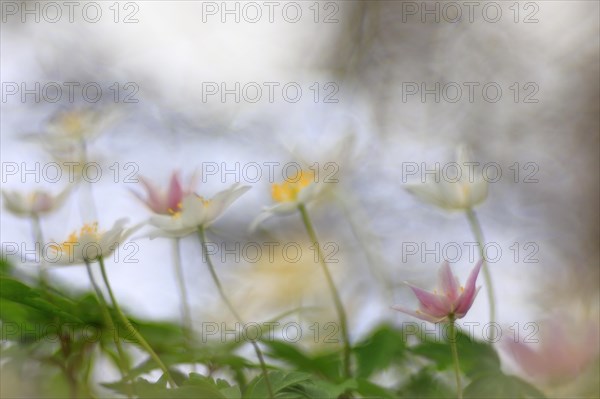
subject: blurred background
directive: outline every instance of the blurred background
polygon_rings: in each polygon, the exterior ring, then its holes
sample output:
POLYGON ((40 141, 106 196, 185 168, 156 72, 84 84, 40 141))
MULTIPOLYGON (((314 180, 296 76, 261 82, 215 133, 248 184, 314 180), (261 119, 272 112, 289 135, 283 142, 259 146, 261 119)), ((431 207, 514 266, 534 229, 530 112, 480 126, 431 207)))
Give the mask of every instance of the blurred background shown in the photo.
MULTIPOLYGON (((403 189, 403 184, 420 178, 404 174, 407 163, 427 166, 452 161, 457 145, 469 145, 476 162, 499 164, 503 177, 489 185, 489 197, 477 210, 487 241, 497 243, 503 254, 490 266, 497 293, 499 322, 507 332, 510 326, 570 315, 568 325, 576 341, 578 332, 599 322, 599 62, 599 3, 583 1, 499 2, 491 8, 482 3, 471 9, 463 3, 384 1, 280 2, 271 10, 264 3, 147 1, 79 3, 70 22, 67 6, 60 4, 61 16, 41 2, 2 2, 1 49, 1 148, 3 189, 28 191, 39 187, 57 193, 67 185, 66 173, 58 183, 21 174, 23 168, 74 158, 49 135, 54 117, 65 110, 91 109, 103 116, 87 146, 87 158, 101 166, 103 178, 72 195, 60 210, 41 220, 45 238, 59 241, 95 215, 105 230, 124 215, 134 223, 146 220, 151 214, 130 191, 144 192, 132 177, 139 174, 165 188, 173 169, 181 171, 186 182, 196 172, 198 193, 207 197, 237 182, 253 186, 210 231, 213 241, 227 245, 275 240, 309 246, 298 215, 271 218, 252 233, 247 228, 264 207, 272 204, 267 168, 258 181, 249 182, 242 172, 224 173, 237 165, 297 162, 307 165, 335 162, 337 180, 328 196, 309 208, 322 242, 335 242, 337 263, 330 264, 349 312, 352 339, 357 339, 372 325, 386 319, 398 324, 410 319, 388 309, 394 303, 416 304, 403 280, 431 289, 442 257, 406 255, 406 243, 419 243, 423 249, 457 242, 465 252, 452 267, 463 282, 474 264, 463 244, 474 240, 463 214, 446 212, 418 201, 403 189), (17 163, 19 173, 10 175, 4 166, 17 163), (70 100, 65 82, 77 83, 70 100), (206 173, 209 164, 218 166, 217 174, 206 173), (462 88, 462 97, 454 102, 456 86, 462 88), (55 101, 56 84, 62 88, 62 97, 55 101), (255 87, 262 88, 262 97, 255 102, 255 87)), ((254 263, 227 258, 219 267, 226 284, 248 320, 263 320, 295 307, 321 305, 313 317, 327 322, 336 316, 323 306, 329 299, 309 253, 291 272, 286 259, 254 263)), ((179 297, 171 265, 171 243, 165 239, 147 240, 141 232, 136 238, 138 263, 117 262, 108 265, 115 292, 126 309, 145 318, 179 319, 179 297)), ((203 265, 196 236, 183 239, 183 262, 195 324, 222 318, 223 311, 203 265)), ((30 224, 2 209, 1 242, 32 243, 30 224)), ((50 271, 51 280, 84 290, 89 285, 84 267, 56 267, 50 271)), ((486 322, 488 315, 487 296, 482 292, 464 322, 486 322)), ((565 384, 548 383, 548 392, 589 392, 575 376, 565 384)), ((38 266, 17 257, 11 259, 25 274, 36 275, 38 266)), ((519 365, 507 358, 507 367, 519 374, 519 365)), ((587 350, 597 359, 597 343, 587 350)), ((282 180, 280 167, 275 168, 275 181, 282 180)))

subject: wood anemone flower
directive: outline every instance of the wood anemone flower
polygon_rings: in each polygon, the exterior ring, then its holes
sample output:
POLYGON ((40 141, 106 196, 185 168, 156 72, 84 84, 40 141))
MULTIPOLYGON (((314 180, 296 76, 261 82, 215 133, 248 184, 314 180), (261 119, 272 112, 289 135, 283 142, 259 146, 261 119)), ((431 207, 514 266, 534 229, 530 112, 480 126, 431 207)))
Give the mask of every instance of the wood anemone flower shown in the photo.
POLYGON ((200 228, 207 228, 223 214, 231 204, 252 187, 235 184, 233 186, 216 194, 213 198, 207 199, 194 193, 188 195, 184 197, 178 210, 169 216, 165 215, 156 215, 149 219, 149 223, 157 228, 150 233, 150 238, 163 237, 181 237, 186 236, 196 231, 200 228))
POLYGON ((140 200, 151 210, 157 214, 170 215, 179 211, 184 197, 194 192, 195 178, 191 179, 188 187, 183 188, 180 177, 178 172, 173 172, 167 190, 160 189, 148 180, 141 176, 137 177, 146 190, 146 197, 139 193, 131 191, 140 200))
POLYGON ((475 286, 477 278, 483 262, 479 261, 470 274, 464 287, 460 286, 458 279, 452 272, 448 262, 446 261, 441 266, 438 273, 440 294, 435 289, 433 293, 411 285, 408 285, 413 291, 420 303, 419 309, 415 311, 410 310, 400 305, 395 305, 391 308, 413 316, 423 320, 435 323, 453 321, 464 317, 471 307, 480 288, 475 286))

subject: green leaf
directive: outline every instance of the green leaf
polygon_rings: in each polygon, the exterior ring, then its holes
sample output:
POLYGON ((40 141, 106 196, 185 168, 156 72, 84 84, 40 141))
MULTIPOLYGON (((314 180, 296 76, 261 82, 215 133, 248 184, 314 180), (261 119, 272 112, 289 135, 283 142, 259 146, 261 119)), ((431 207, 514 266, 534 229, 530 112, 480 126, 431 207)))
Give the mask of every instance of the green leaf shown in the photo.
MULTIPOLYGON (((75 306, 73 302, 59 297, 52 297, 52 303, 45 299, 41 291, 30 287, 16 280, 4 276, 0 276, 0 298, 20 304, 41 312, 57 316, 67 321, 78 323, 82 323, 82 320, 64 310, 71 309, 75 306)), ((5 320, 6 316, 3 311, 0 315, 0 319, 5 320)))
POLYGON ((302 391, 303 395, 308 398, 336 398, 349 391, 355 391, 358 385, 355 380, 347 380, 340 384, 336 384, 321 380, 308 380, 300 384, 298 389, 302 391))
POLYGON ((6 255, 0 253, 0 275, 10 275, 12 271, 13 268, 10 262, 6 259, 6 255))
MULTIPOLYGON (((460 332, 457 336, 457 348, 460 361, 459 363, 462 371, 471 377, 475 377, 478 373, 493 372, 500 370, 500 360, 494 348, 488 343, 473 340, 460 332)), ((445 342, 431 341, 426 341, 409 350, 413 353, 428 358, 434 362, 439 370, 445 370, 453 367, 453 360, 449 343, 445 342)))
POLYGON ((218 379, 215 381, 208 377, 195 373, 191 373, 189 380, 184 384, 194 386, 198 385, 214 384, 219 391, 221 395, 228 399, 241 399, 241 392, 238 386, 234 386, 230 385, 227 381, 222 379, 218 379))
MULTIPOLYGON (((269 378, 274 394, 278 393, 300 383, 311 379, 311 375, 303 372, 292 372, 274 371, 269 373, 269 378)), ((264 379, 264 376, 260 375, 250 385, 244 396, 246 398, 264 398, 269 396, 267 386, 264 379)))
POLYGON ((389 325, 382 325, 375 329, 373 333, 364 340, 358 343, 354 349, 358 364, 357 376, 360 378, 367 378, 377 371, 385 369, 393 362, 404 358, 405 352, 405 337, 402 331, 396 329, 389 325))
POLYGON ((397 395, 387 389, 373 383, 365 379, 357 379, 357 387, 356 389, 359 394, 364 397, 374 398, 395 399, 397 398, 397 395))
MULTIPOLYGON (((234 390, 226 383, 219 382, 221 387, 210 378, 192 373, 189 379, 183 381, 179 387, 168 389, 165 384, 166 380, 162 378, 154 384, 142 378, 135 380, 133 387, 139 398, 146 398, 161 399, 165 398, 182 399, 234 399, 236 396, 227 396, 222 393, 222 389, 230 393, 234 390)), ((126 382, 120 381, 115 383, 101 384, 122 394, 127 394, 129 390, 126 382)))
POLYGON ((312 355, 305 353, 296 346, 282 341, 266 340, 262 342, 269 350, 267 354, 271 357, 285 362, 291 366, 297 369, 315 373, 325 378, 336 382, 341 380, 341 353, 337 352, 323 353, 312 355))
POLYGON ((436 372, 428 368, 423 368, 416 374, 411 376, 408 382, 404 385, 400 391, 400 393, 403 397, 412 398, 423 398, 450 399, 456 397, 456 389, 449 386, 440 379, 438 377, 436 372))
MULTIPOLYGON (((168 352, 158 352, 162 361, 168 368, 178 364, 193 363, 199 363, 209 365, 214 370, 225 367, 230 368, 235 371, 253 367, 252 363, 245 359, 233 353, 229 344, 216 344, 193 349, 189 350, 182 348, 168 352)), ((159 368, 156 362, 149 358, 131 370, 130 375, 136 377, 159 368)))
POLYGON ((544 394, 536 388, 524 381, 516 377, 506 375, 500 372, 495 373, 479 374, 464 390, 464 399, 503 398, 521 399, 538 398, 545 398, 544 394))

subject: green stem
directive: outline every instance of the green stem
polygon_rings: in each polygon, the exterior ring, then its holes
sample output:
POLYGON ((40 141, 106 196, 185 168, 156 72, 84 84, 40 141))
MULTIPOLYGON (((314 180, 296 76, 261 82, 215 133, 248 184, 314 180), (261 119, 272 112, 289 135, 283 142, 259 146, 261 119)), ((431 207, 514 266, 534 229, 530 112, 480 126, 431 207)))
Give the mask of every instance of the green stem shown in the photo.
POLYGON ((148 352, 151 357, 158 365, 165 374, 172 387, 177 387, 177 385, 173 379, 168 369, 161 360, 148 343, 143 337, 135 328, 123 313, 118 303, 110 285, 105 268, 103 258, 99 257, 99 262, 103 279, 114 307, 124 326, 128 329, 130 334, 133 335, 140 345, 148 352))
POLYGON ((450 333, 450 338, 449 342, 451 347, 456 377, 457 391, 457 398, 462 399, 462 394, 461 373, 460 369, 458 353, 457 348, 457 336, 456 332, 455 319, 451 316, 449 325, 450 333))
MULTIPOLYGON (((101 311, 109 329, 112 331, 113 338, 119 357, 119 361, 118 365, 123 378, 125 379, 129 379, 129 369, 124 350, 123 349, 116 329, 106 301, 103 294, 94 277, 92 272, 90 262, 85 262, 86 267, 89 279, 94 289, 100 305, 101 311)), ((132 392, 128 392, 128 397, 132 398, 132 392)))
MULTIPOLYGON (((193 327, 186 286, 182 266, 180 248, 180 239, 176 237, 173 241, 173 253, 175 274, 179 290, 181 296, 180 300, 181 304, 182 322, 186 349, 191 353, 193 348, 192 341, 193 327)), ((193 366, 194 371, 196 371, 195 362, 193 366)))
MULTIPOLYGON (((245 324, 242 318, 228 298, 217 275, 208 251, 205 229, 203 226, 199 226, 198 232, 203 252, 205 256, 207 266, 214 282, 217 288, 221 298, 235 318, 240 324, 245 324)), ((271 384, 263 354, 256 340, 250 340, 258 358, 265 382, 271 399, 274 399, 274 392, 271 384)))
POLYGON ((483 232, 479 221, 475 212, 472 208, 466 209, 466 215, 470 225, 473 234, 477 242, 481 258, 483 262, 482 266, 485 283, 487 288, 490 317, 490 323, 494 323, 496 319, 496 310, 494 290, 488 263, 485 257, 484 245, 485 243, 483 232))
MULTIPOLYGON (((80 175, 77 181, 78 181, 83 192, 80 191, 80 213, 83 220, 98 220, 97 213, 97 208, 93 191, 93 183, 86 181, 81 181, 83 180, 80 175)), ((82 153, 83 160, 84 166, 89 162, 88 157, 88 145, 83 137, 80 141, 80 149, 82 153)))
POLYGON ((346 377, 351 377, 350 364, 350 356, 351 350, 347 324, 347 318, 345 310, 338 291, 329 270, 318 239, 305 206, 301 203, 298 207, 305 227, 310 239, 316 247, 321 266, 331 293, 338 315, 343 342, 344 354, 344 372, 346 377))
POLYGON ((39 257, 41 257, 40 262, 39 283, 43 291, 47 291, 48 287, 47 267, 43 252, 41 247, 44 245, 44 240, 40 220, 38 215, 34 215, 32 218, 32 226, 33 234, 35 242, 34 244, 35 246, 40 245, 39 257))

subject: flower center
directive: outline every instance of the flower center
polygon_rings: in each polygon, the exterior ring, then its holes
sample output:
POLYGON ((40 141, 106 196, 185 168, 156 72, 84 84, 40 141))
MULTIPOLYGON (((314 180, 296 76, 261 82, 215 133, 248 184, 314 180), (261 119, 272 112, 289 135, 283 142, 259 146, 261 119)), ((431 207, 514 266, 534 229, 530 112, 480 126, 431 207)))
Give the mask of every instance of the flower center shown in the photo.
MULTIPOLYGON (((183 209, 182 202, 179 202, 175 210, 169 208, 168 211, 172 218, 177 219, 181 217, 181 214, 183 209)), ((211 204, 211 200, 205 198, 196 194, 196 199, 198 199, 202 203, 205 208, 209 206, 211 204)))
POLYGON ((175 210, 171 208, 170 208, 167 210, 170 215, 174 218, 179 218, 181 215, 182 206, 182 202, 178 202, 175 210))
POLYGON ((72 256, 74 251, 75 246, 80 242, 82 237, 86 235, 92 236, 92 240, 96 242, 99 241, 101 235, 98 231, 98 222, 94 222, 89 224, 84 224, 78 234, 75 230, 68 236, 67 240, 60 244, 52 244, 50 247, 56 254, 63 253, 69 256, 72 256))
POLYGON ((209 199, 205 199, 204 197, 197 195, 196 194, 197 199, 201 201, 205 208, 211 204, 211 200, 209 199))
POLYGON ((286 177, 285 181, 279 184, 275 183, 272 186, 271 194, 274 201, 279 202, 292 202, 297 200, 300 192, 312 182, 314 181, 314 173, 311 171, 301 171, 292 179, 286 177))

